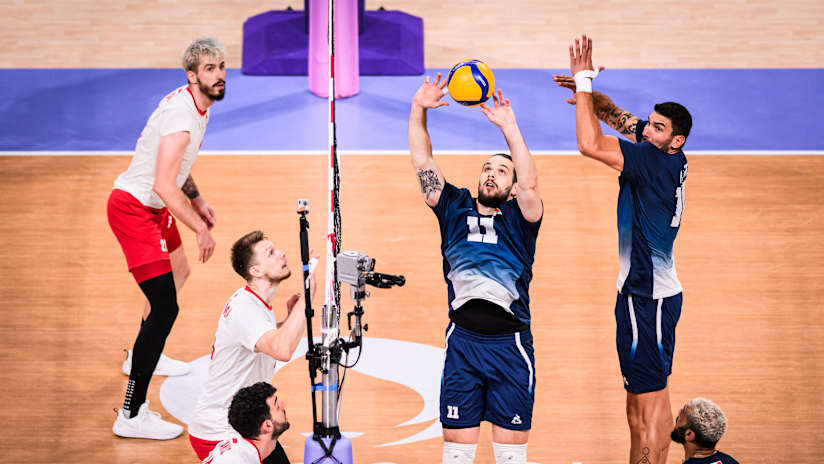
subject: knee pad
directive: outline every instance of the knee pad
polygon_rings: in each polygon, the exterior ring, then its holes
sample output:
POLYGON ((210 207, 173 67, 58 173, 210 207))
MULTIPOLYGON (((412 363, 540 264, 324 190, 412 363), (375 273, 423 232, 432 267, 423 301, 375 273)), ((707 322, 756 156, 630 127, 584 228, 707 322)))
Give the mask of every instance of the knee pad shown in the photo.
POLYGON ((472 464, 473 462, 476 450, 477 444, 464 444, 445 441, 443 448, 443 464, 472 464))
POLYGON ((527 444, 502 444, 493 442, 493 448, 496 464, 526 464, 526 454, 527 444))
POLYGON ((173 276, 170 272, 140 283, 140 287, 150 304, 150 313, 145 322, 149 330, 165 338, 169 333, 179 311, 176 295, 176 290, 173 276))

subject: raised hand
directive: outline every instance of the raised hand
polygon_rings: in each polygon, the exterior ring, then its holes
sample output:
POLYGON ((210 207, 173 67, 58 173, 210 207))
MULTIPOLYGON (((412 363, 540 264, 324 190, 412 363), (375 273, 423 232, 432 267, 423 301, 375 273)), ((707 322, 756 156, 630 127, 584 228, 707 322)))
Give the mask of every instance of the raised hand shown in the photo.
POLYGON ((592 63, 592 40, 584 34, 581 39, 575 39, 574 48, 571 44, 569 48, 570 58, 570 68, 573 76, 583 70, 594 70, 592 63))
MULTIPOLYGON (((576 87, 575 82, 572 76, 566 75, 553 75, 553 80, 560 87, 566 88, 572 91, 573 95, 572 98, 567 99, 566 102, 572 105, 576 105, 576 101, 574 95, 576 91, 576 87)), ((598 71, 599 73, 606 68, 602 66, 599 66, 598 71)))
POLYGON ((445 95, 444 89, 447 83, 447 79, 442 79, 441 73, 437 73, 434 84, 430 82, 430 78, 428 75, 425 79, 425 83, 418 89, 413 98, 413 104, 418 105, 424 108, 436 108, 449 105, 449 103, 440 99, 445 95))
POLYGON ((514 113, 511 107, 511 103, 509 99, 504 97, 501 89, 497 89, 497 92, 492 94, 494 105, 491 107, 484 103, 480 105, 480 111, 495 125, 502 129, 507 126, 516 124, 516 121, 514 113))

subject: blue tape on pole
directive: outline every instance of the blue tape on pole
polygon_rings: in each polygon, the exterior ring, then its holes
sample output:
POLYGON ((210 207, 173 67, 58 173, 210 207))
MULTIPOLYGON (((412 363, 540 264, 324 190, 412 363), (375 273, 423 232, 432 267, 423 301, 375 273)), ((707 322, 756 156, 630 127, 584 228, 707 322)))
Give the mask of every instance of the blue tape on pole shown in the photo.
POLYGON ((304 272, 308 271, 309 269, 309 264, 304 264, 302 268, 304 272))
POLYGON ((330 385, 326 387, 321 383, 319 383, 312 386, 311 389, 312 392, 319 391, 335 391, 338 389, 337 384, 330 385))

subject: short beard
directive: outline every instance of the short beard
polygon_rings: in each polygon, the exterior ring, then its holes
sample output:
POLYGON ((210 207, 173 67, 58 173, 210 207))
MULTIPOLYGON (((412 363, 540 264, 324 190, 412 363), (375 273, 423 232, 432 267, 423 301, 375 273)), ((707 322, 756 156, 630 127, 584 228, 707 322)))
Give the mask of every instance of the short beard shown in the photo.
POLYGON ((508 200, 511 192, 511 187, 508 189, 496 195, 486 195, 482 186, 483 185, 479 185, 478 190, 478 202, 484 206, 491 208, 496 208, 508 200))
POLYGON ((284 432, 290 428, 290 422, 286 421, 282 423, 274 424, 274 428, 272 434, 272 440, 276 441, 284 432))
POLYGON ((216 94, 212 94, 212 88, 205 86, 202 82, 198 82, 199 89, 203 94, 213 101, 220 101, 224 98, 225 94, 225 81, 224 84, 224 88, 218 90, 216 94))
POLYGON ((689 426, 683 427, 675 427, 671 433, 671 440, 682 445, 685 444, 685 433, 689 426))
POLYGON ((276 278, 271 278, 269 279, 270 283, 275 284, 279 284, 283 281, 287 279, 291 276, 291 270, 287 270, 287 274, 280 276, 276 278))

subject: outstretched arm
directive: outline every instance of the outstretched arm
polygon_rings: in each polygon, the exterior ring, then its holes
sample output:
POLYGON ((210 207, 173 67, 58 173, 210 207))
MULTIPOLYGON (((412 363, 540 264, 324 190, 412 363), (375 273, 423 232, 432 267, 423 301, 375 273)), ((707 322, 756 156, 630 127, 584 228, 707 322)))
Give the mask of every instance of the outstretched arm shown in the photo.
POLYGON ((500 128, 508 144, 517 176, 516 197, 520 210, 526 219, 531 222, 536 222, 542 217, 543 209, 538 182, 538 174, 534 161, 517 124, 510 100, 504 97, 502 92, 499 88, 493 95, 494 106, 490 107, 485 104, 481 104, 481 110, 491 122, 500 128))
POLYGON ((447 102, 440 100, 445 94, 443 90, 447 82, 446 78, 441 82, 441 74, 437 73, 435 83, 430 83, 430 76, 426 77, 425 82, 418 90, 413 99, 409 118, 408 137, 412 164, 416 172, 421 188, 421 192, 426 203, 432 207, 437 205, 444 187, 445 181, 440 169, 433 157, 430 137, 427 130, 427 122, 426 118, 428 109, 448 106, 447 102))
MULTIPOLYGON (((617 137, 604 135, 595 116, 595 105, 592 91, 584 91, 576 88, 575 98, 576 104, 576 128, 578 148, 583 155, 599 161, 619 171, 623 169, 623 156, 617 137)), ((592 60, 592 40, 584 35, 580 41, 576 38, 574 47, 570 44, 570 66, 573 76, 582 71, 593 71, 592 60)))
MULTIPOLYGON (((595 113, 598 119, 604 122, 609 126, 626 137, 629 141, 638 142, 636 135, 636 128, 639 121, 638 117, 616 105, 609 96, 599 91, 593 90, 592 95, 595 113)), ((568 75, 553 75, 553 79, 558 86, 570 89, 573 93, 573 97, 566 100, 569 104, 575 105, 576 101, 575 97, 576 87, 573 77, 568 75)), ((605 69, 600 66, 599 71, 605 69)))

